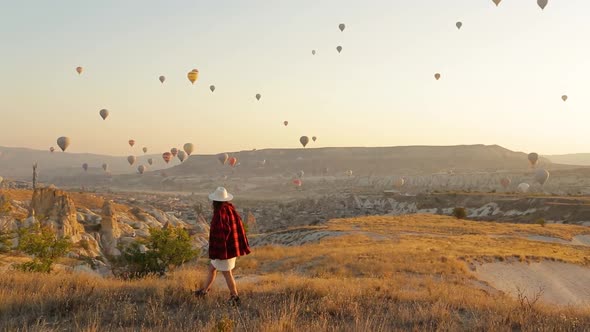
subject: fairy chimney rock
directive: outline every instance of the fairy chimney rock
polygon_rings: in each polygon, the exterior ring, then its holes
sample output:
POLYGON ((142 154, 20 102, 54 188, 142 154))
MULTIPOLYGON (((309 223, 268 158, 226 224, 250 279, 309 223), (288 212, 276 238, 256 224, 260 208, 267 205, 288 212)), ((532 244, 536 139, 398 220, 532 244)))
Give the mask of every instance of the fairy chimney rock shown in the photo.
POLYGON ((113 208, 112 201, 105 201, 102 210, 102 215, 100 234, 100 241, 104 251, 107 255, 111 255, 116 256, 121 254, 117 247, 118 240, 121 236, 121 230, 118 224, 113 208))
POLYGON ((69 236, 74 243, 79 242, 84 231, 83 226, 77 222, 77 218, 76 209, 72 199, 63 191, 52 188, 41 188, 34 190, 30 206, 31 216, 36 216, 36 218, 43 226, 47 226, 51 228, 60 236, 69 236))

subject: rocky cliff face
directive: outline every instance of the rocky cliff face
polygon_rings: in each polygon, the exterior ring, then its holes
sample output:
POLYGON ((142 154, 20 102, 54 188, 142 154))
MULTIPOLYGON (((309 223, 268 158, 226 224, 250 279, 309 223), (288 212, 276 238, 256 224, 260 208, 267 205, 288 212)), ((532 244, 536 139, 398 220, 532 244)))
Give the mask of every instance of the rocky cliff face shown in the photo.
POLYGON ((69 236, 74 243, 79 242, 82 238, 84 231, 83 227, 78 222, 76 209, 71 198, 63 191, 51 188, 41 188, 35 190, 33 194, 30 206, 31 213, 35 215, 37 220, 43 225, 48 226, 54 230, 60 236, 69 236))

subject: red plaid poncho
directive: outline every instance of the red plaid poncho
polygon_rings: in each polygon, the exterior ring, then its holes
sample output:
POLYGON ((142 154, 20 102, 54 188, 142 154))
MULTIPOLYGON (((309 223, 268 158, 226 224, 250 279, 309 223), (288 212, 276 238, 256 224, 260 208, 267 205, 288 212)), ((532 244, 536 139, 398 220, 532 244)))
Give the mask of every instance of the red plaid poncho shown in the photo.
POLYGON ((210 228, 209 243, 209 258, 224 260, 249 254, 251 252, 241 218, 232 204, 228 202, 224 202, 214 213, 210 228))

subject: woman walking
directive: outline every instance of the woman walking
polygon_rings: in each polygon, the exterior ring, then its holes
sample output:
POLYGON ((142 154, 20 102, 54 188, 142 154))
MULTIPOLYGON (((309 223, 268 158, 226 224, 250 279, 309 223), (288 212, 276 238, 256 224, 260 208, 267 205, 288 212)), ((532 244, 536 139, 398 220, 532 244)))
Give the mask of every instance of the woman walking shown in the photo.
POLYGON ((208 271, 208 275, 204 287, 196 291, 196 296, 203 297, 208 293, 217 275, 217 271, 221 271, 226 281, 231 296, 229 302, 233 305, 240 305, 240 300, 235 281, 232 272, 234 268, 237 257, 246 255, 251 252, 241 218, 230 201, 233 199, 233 195, 229 194, 226 189, 222 187, 218 187, 215 192, 209 195, 209 199, 213 202, 213 216, 210 229, 209 242, 209 257, 211 260, 208 271))

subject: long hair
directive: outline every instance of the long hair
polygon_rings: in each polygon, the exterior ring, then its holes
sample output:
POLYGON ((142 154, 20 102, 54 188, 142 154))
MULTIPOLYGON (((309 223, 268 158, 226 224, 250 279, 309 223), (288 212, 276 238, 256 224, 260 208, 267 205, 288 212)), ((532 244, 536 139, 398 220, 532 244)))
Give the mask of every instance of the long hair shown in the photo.
POLYGON ((218 211, 226 202, 218 201, 214 201, 212 202, 213 210, 214 213, 218 211))

